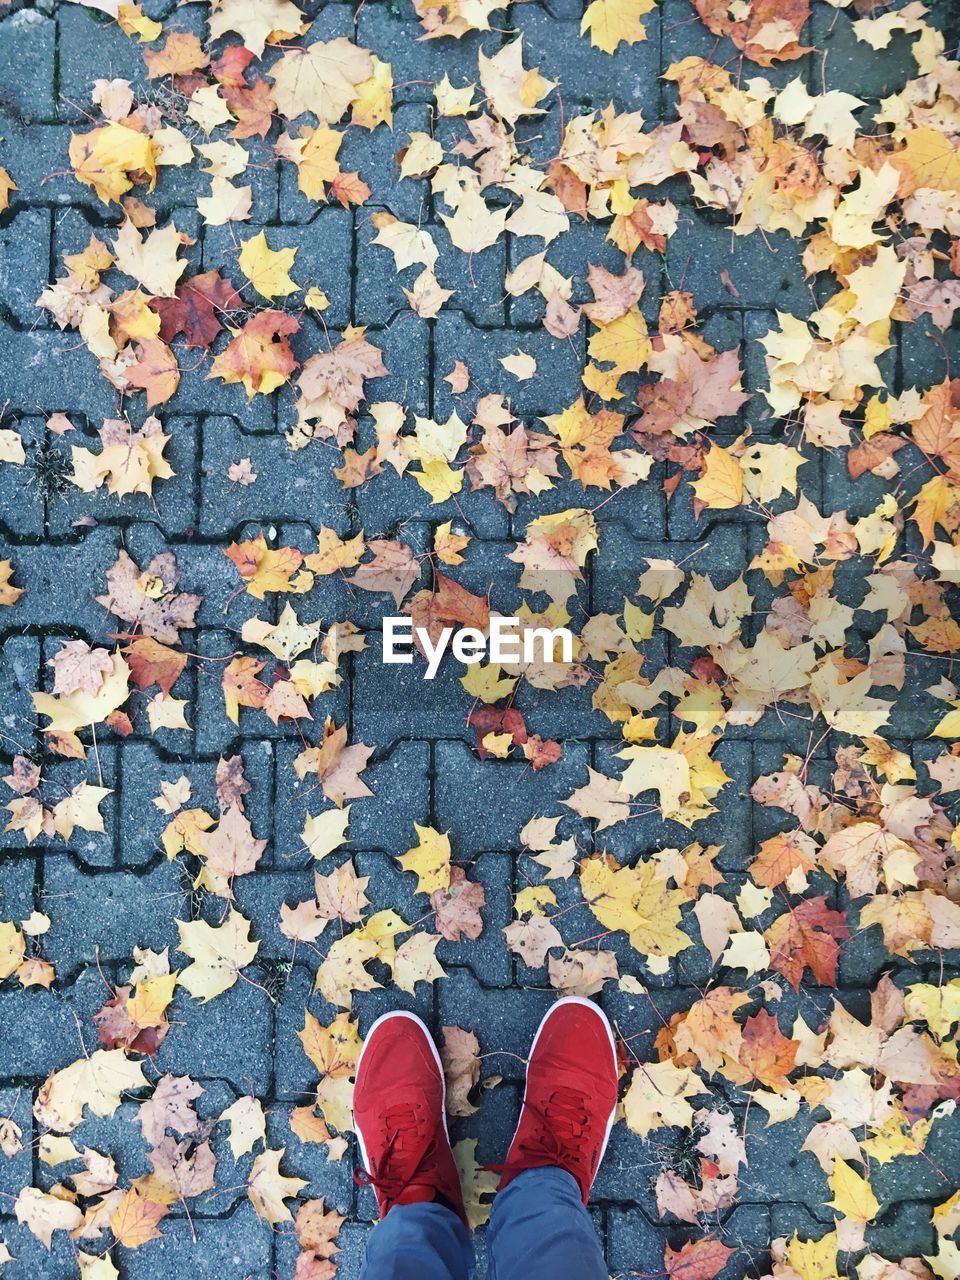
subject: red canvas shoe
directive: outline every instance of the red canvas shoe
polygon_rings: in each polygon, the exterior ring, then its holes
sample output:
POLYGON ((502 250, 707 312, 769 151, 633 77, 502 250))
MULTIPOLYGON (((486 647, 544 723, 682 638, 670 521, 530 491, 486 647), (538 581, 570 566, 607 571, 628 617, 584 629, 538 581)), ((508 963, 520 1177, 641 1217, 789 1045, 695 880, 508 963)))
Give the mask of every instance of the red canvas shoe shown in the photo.
POLYGON ((618 1099, 618 1076, 615 1043, 610 1023, 599 1007, 588 1000, 570 996, 553 1005, 542 1021, 531 1046, 521 1115, 503 1168, 500 1189, 527 1169, 549 1166, 566 1169, 578 1182, 585 1205, 609 1139, 618 1099))
POLYGON ((439 1200, 453 1209, 468 1227, 458 1172, 447 1132, 445 1112, 445 1081, 440 1057, 422 1020, 411 1014, 396 1010, 377 1019, 369 1030, 358 1063, 353 1103, 354 1120, 363 1167, 354 1174, 359 1183, 373 1185, 382 1218, 395 1206, 439 1200))

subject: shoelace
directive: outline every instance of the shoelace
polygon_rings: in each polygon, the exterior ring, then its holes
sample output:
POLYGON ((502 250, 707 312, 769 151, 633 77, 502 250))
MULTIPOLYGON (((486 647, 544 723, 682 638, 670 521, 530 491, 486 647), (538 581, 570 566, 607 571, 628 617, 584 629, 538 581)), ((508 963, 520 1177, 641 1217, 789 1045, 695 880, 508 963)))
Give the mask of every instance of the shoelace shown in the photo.
POLYGON ((406 1189, 415 1183, 420 1170, 433 1147, 433 1134, 425 1131, 423 1115, 420 1108, 414 1105, 400 1105, 384 1113, 384 1124, 389 1136, 379 1168, 367 1170, 358 1165, 354 1169, 354 1180, 357 1185, 372 1186, 390 1202, 396 1202, 406 1189))
POLYGON ((589 1115, 583 1094, 573 1088, 561 1086, 554 1091, 542 1109, 529 1102, 523 1104, 541 1120, 532 1137, 525 1137, 519 1145, 519 1153, 525 1157, 547 1156, 553 1162, 568 1164, 572 1154, 579 1166, 588 1163, 592 1154, 588 1140, 590 1124, 589 1115))

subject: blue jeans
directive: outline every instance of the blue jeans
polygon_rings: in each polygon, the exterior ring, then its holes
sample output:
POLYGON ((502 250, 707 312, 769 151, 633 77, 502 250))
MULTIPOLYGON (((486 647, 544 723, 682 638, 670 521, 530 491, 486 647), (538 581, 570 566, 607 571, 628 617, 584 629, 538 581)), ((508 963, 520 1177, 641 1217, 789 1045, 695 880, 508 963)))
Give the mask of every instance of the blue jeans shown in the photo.
MULTIPOLYGON (((495 1197, 486 1239, 489 1262, 486 1280, 608 1280, 609 1274, 592 1220, 583 1204, 575 1178, 560 1168, 545 1167, 524 1171, 495 1197)), ((395 1206, 370 1235, 361 1280, 470 1280, 476 1265, 468 1231, 455 1213, 437 1202, 395 1206)))

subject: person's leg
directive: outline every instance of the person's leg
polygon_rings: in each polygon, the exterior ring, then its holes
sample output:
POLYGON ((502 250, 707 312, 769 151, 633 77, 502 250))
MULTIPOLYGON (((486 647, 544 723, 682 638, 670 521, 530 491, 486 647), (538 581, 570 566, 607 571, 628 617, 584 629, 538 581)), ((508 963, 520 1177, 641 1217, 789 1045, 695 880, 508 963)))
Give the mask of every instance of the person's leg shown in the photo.
POLYGON ((609 1273, 593 1222, 584 1204, 575 1177, 559 1167, 530 1168, 516 1177, 495 1197, 487 1238, 490 1262, 486 1280, 608 1280, 609 1273))
POLYGON ((426 1202, 395 1206, 375 1228, 368 1240, 361 1280, 469 1280, 473 1266, 473 1253, 468 1231, 458 1216, 442 1204, 426 1202))
POLYGON ((374 1188, 382 1221, 370 1235, 362 1275, 368 1280, 468 1280, 473 1268, 473 1253, 457 1167, 447 1133, 445 1114, 445 1082, 440 1058, 424 1024, 414 1016, 397 1011, 376 1020, 367 1036, 358 1062, 354 1094, 354 1122, 362 1164, 356 1179, 374 1188))
POLYGON ((603 1012, 590 1001, 570 997, 555 1004, 541 1022, 530 1051, 521 1115, 504 1166, 492 1213, 488 1244, 491 1259, 487 1280, 607 1280, 609 1273, 586 1206, 612 1127, 618 1096, 618 1071, 613 1033, 603 1012))

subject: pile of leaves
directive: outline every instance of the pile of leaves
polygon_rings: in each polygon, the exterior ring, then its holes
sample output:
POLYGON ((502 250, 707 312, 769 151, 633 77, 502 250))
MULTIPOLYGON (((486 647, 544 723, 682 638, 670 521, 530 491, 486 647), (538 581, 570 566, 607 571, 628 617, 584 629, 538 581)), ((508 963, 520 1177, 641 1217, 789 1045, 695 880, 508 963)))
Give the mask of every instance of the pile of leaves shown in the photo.
MULTIPOLYGON (((224 553, 248 609, 228 653, 200 658, 191 645, 205 583, 184 582, 172 548, 139 565, 126 549, 89 584, 111 619, 104 637, 63 639, 34 701, 43 743, 10 763, 7 831, 46 845, 104 829, 98 741, 148 734, 188 735, 193 676, 220 687, 225 715, 246 734, 272 726, 299 745, 292 767, 310 796, 297 849, 307 897, 280 906, 278 931, 312 968, 323 1017, 305 1009, 301 1046, 319 1081, 288 1117, 291 1132, 335 1161, 351 1159, 351 1102, 365 993, 389 986, 419 998, 486 931, 501 930, 522 984, 606 999, 618 1011, 623 1126, 644 1141, 685 1135, 651 1180, 660 1218, 690 1227, 664 1255, 664 1274, 698 1280, 748 1273, 783 1280, 950 1280, 960 1272, 960 1193, 946 1171, 930 1210, 937 1247, 921 1258, 876 1248, 875 1224, 888 1209, 870 1179, 892 1161, 922 1162, 958 1104, 960 695, 951 662, 960 647, 960 379, 906 386, 891 360, 899 325, 943 346, 960 302, 960 67, 919 0, 895 9, 856 3, 852 35, 883 58, 895 35, 910 47, 904 86, 873 108, 849 91, 808 89, 807 0, 694 0, 692 18, 742 55, 732 63, 685 55, 666 70, 673 105, 658 123, 616 106, 561 116, 555 152, 545 164, 531 154, 529 125, 562 99, 519 34, 478 55, 475 83, 433 83, 435 131, 399 138, 395 182, 428 182, 451 247, 442 258, 433 228, 362 207, 385 196, 337 159, 349 131, 393 129, 393 67, 345 36, 323 40, 294 0, 210 0, 202 40, 173 15, 161 24, 134 3, 92 5, 143 48, 145 85, 93 76, 90 109, 70 137, 67 181, 91 188, 109 216, 36 301, 47 317, 76 336, 117 395, 118 415, 95 428, 99 446, 51 405, 45 430, 71 444, 69 483, 99 499, 156 499, 173 476, 169 447, 182 377, 202 376, 235 389, 237 408, 282 389, 290 476, 302 450, 324 451, 344 498, 404 476, 443 509, 425 549, 403 530, 319 525, 315 547, 281 546, 272 528, 232 543, 224 553), (540 731, 537 709, 565 690, 614 726, 620 743, 551 808, 501 840, 523 848, 511 921, 492 920, 478 872, 447 832, 415 824, 395 862, 416 903, 404 919, 348 849, 352 806, 372 803, 366 772, 378 744, 352 741, 331 700, 368 638, 345 602, 372 599, 380 612, 402 611, 431 637, 516 612, 523 629, 571 627, 573 657, 469 666, 461 677, 463 713, 484 768, 555 769, 568 744, 540 731), (530 351, 503 356, 495 384, 473 376, 467 349, 446 376, 457 408, 441 423, 377 392, 389 371, 375 333, 325 330, 326 295, 273 228, 251 229, 253 145, 266 150, 317 208, 334 201, 372 222, 374 250, 395 267, 410 310, 428 323, 450 306, 475 257, 502 240, 539 239, 543 249, 511 258, 506 294, 529 301, 551 340, 585 343, 581 393, 558 413, 525 419, 512 398, 539 370, 530 351), (661 185, 728 224, 731 238, 791 235, 816 299, 804 316, 778 310, 761 344, 763 384, 745 386, 743 352, 709 342, 695 287, 652 296, 642 265, 665 253, 681 213, 661 185), (650 486, 715 530, 731 519, 751 524, 752 552, 721 579, 663 555, 643 560, 621 609, 590 613, 584 584, 609 539, 599 508, 650 486), (774 1129, 799 1117, 828 1187, 831 1229, 776 1238, 753 1259, 724 1230, 748 1163, 751 1107, 774 1129), (724 740, 794 741, 807 740, 746 784, 775 829, 737 870, 694 829, 735 801, 724 740), (237 251, 203 272, 189 265, 191 241, 155 192, 168 166, 199 166, 210 184, 196 205, 205 227, 233 226, 237 251), (487 490, 521 529, 488 590, 470 589, 473 540, 459 498, 487 490), (866 1011, 831 993, 862 936, 881 939, 889 958, 866 1011), (619 256, 617 270, 587 260, 569 277, 548 259, 581 222, 599 224, 619 256), (923 752, 904 750, 896 704, 906 694, 927 714, 923 752), (814 498, 831 467, 862 488, 848 510, 814 498), (698 993, 684 1008, 660 1009, 658 986, 672 974, 698 993), (343 595, 342 616, 324 617, 310 595, 327 578, 343 595), (795 998, 810 983, 825 997, 815 1018, 795 998), (558 510, 526 508, 556 488, 558 510), (633 1026, 654 1009, 656 1035, 633 1026), (707 979, 686 974, 699 954, 707 979)), ((242 757, 218 762, 210 801, 198 802, 190 777, 125 779, 164 815, 159 848, 182 866, 202 910, 179 920, 176 954, 131 945, 128 971, 84 1029, 100 1046, 51 1072, 32 1104, 41 1160, 58 1181, 18 1191, 14 1214, 47 1248, 66 1233, 85 1280, 115 1278, 176 1208, 203 1204, 237 1175, 219 1175, 212 1142, 222 1129, 255 1212, 271 1227, 294 1223, 298 1280, 330 1280, 342 1216, 303 1193, 255 1095, 208 1115, 199 1082, 152 1068, 183 1007, 259 980, 260 939, 236 899, 268 848, 251 815, 242 757), (113 1158, 71 1136, 133 1097, 150 1173, 123 1179, 113 1158)), ((56 958, 44 955, 49 916, 0 921, 0 981, 56 988, 56 958)), ((509 23, 509 0, 413 2, 421 40, 448 42, 509 23)), ((443 1049, 451 1113, 470 1116, 481 1090, 497 1087, 474 1032, 446 1026, 443 1049)), ((590 0, 580 36, 607 55, 640 42, 654 0, 590 0)), ((484 1222, 495 1182, 467 1138, 456 1145, 473 1223, 484 1222)), ((34 463, 16 422, 0 427, 0 466, 28 469, 34 463)), ((0 561, 0 606, 13 617, 28 582, 14 559, 0 561)), ((0 1120, 3 1159, 25 1151, 14 1112, 0 1120)), ((0 171, 0 212, 18 198, 16 153, 0 171)), ((240 487, 258 482, 249 458, 226 473, 240 487)))

